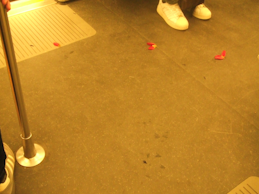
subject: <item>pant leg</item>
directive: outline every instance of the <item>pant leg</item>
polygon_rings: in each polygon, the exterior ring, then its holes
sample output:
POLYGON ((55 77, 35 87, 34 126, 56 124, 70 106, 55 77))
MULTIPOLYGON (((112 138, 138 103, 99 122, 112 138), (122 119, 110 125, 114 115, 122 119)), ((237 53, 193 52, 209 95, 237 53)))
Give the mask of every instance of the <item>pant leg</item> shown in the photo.
POLYGON ((179 0, 163 0, 163 2, 165 2, 169 4, 174 4, 178 3, 179 0))
POLYGON ((198 5, 204 3, 204 0, 179 0, 179 6, 180 6, 182 10, 190 10, 194 8, 198 5))
POLYGON ((1 130, 0 132, 0 183, 3 181, 6 176, 5 166, 6 154, 4 150, 2 138, 1 134, 1 130))

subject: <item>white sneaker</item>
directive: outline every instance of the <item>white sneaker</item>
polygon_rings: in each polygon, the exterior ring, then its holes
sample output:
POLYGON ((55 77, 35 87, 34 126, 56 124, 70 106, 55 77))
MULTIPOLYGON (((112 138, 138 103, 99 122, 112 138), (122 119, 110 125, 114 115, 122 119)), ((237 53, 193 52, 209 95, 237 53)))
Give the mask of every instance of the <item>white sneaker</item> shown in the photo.
POLYGON ((5 152, 6 154, 5 170, 7 175, 6 178, 5 182, 0 184, 0 194, 13 194, 14 192, 14 182, 13 177, 15 162, 14 154, 10 148, 7 144, 3 143, 5 152))
POLYGON ((57 1, 62 3, 65 2, 70 1, 68 0, 57 0, 57 1))
POLYGON ((175 29, 180 30, 184 30, 188 29, 189 25, 189 24, 183 13, 178 4, 179 3, 175 4, 172 5, 167 3, 163 3, 162 0, 159 0, 159 3, 157 7, 157 11, 160 16, 165 20, 168 25, 175 29))
POLYGON ((211 11, 203 4, 199 4, 201 5, 196 6, 195 10, 194 8, 193 16, 199 19, 206 20, 210 19, 212 15, 211 11))

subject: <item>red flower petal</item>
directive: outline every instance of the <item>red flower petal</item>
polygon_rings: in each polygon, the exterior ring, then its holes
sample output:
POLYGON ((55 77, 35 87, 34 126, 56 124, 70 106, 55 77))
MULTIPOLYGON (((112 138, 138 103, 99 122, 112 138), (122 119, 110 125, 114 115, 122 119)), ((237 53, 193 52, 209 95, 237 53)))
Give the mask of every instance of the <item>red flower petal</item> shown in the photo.
POLYGON ((155 45, 155 43, 149 42, 148 41, 147 45, 151 46, 155 45))
POLYGON ((147 49, 152 50, 156 49, 152 46, 151 46, 147 49))
POLYGON ((221 55, 224 57, 226 56, 226 51, 224 50, 221 55))
POLYGON ((60 44, 56 42, 52 43, 56 46, 60 46, 60 44))
POLYGON ((225 57, 221 55, 217 55, 216 54, 215 59, 219 60, 223 60, 224 58, 225 57))

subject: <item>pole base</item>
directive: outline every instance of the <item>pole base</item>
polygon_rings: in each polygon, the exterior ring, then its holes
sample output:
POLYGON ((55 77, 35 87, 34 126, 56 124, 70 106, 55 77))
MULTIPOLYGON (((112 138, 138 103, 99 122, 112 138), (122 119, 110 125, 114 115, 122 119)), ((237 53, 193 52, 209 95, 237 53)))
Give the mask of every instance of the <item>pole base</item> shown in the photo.
POLYGON ((16 155, 16 159, 18 163, 22 166, 27 167, 33 167, 41 163, 45 157, 45 152, 43 148, 39 145, 38 144, 34 144, 35 148, 36 154, 34 157, 30 158, 26 158, 24 155, 24 150, 22 146, 17 152, 16 155))

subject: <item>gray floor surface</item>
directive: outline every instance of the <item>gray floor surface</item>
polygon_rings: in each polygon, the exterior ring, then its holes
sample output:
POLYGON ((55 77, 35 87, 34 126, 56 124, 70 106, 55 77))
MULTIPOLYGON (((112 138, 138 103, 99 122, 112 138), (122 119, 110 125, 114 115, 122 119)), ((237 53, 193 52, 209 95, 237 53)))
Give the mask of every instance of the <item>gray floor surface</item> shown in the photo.
MULTIPOLYGON (((18 64, 30 126, 36 142, 46 149, 46 159, 37 167, 25 168, 17 164, 15 172, 16 194, 129 194, 133 193, 148 194, 220 194, 227 193, 249 176, 259 176, 259 99, 259 62, 257 58, 259 51, 259 6, 257 0, 213 0, 206 3, 213 13, 212 19, 208 21, 201 21, 186 14, 191 26, 187 31, 177 31, 169 27, 156 12, 157 0, 79 0, 69 2, 69 6, 92 26, 98 32, 95 36, 27 60, 18 64), (214 56, 219 54, 226 49, 227 57, 221 61, 214 60, 214 56), (154 42, 159 46, 153 51, 148 50, 147 42, 154 42)), ((19 128, 6 68, 1 68, 0 73, 1 90, 0 95, 0 124, 4 140, 15 152, 22 144, 19 134, 19 128)))

